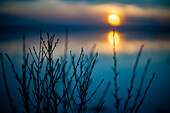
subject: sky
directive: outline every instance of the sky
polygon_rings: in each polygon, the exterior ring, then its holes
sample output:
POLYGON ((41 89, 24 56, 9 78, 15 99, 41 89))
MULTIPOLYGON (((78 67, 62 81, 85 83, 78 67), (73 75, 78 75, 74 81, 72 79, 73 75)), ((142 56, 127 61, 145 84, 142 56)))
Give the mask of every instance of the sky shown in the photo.
POLYGON ((42 24, 63 24, 90 25, 103 25, 108 24, 107 20, 107 16, 110 14, 116 14, 120 16, 121 20, 121 25, 170 25, 170 4, 169 0, 1 0, 0 5, 0 25, 19 25, 42 24))

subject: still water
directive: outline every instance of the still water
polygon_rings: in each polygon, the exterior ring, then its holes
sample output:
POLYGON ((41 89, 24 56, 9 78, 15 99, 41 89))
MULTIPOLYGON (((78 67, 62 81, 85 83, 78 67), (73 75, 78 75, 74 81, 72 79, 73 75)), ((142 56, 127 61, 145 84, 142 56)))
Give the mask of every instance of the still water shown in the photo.
MULTIPOLYGON (((170 104, 170 35, 166 27, 159 28, 158 26, 154 27, 139 27, 135 26, 131 27, 126 26, 124 27, 117 27, 115 35, 116 48, 118 64, 118 72, 120 72, 118 79, 118 85, 120 89, 118 94, 124 99, 127 95, 127 90, 129 87, 130 79, 132 75, 132 71, 135 61, 140 45, 144 44, 144 48, 137 70, 137 76, 138 76, 135 80, 135 87, 139 86, 139 79, 141 78, 147 59, 151 57, 151 64, 144 83, 145 88, 151 77, 153 72, 156 72, 156 76, 148 92, 143 104, 138 112, 153 113, 162 111, 166 112, 170 112, 169 106, 170 104)), ((113 65, 113 61, 112 57, 113 53, 113 37, 112 27, 108 26, 103 27, 99 26, 94 26, 90 27, 86 26, 69 26, 68 39, 68 52, 70 50, 78 56, 80 52, 82 47, 87 55, 89 53, 93 45, 97 45, 95 51, 99 53, 97 63, 94 69, 92 80, 92 87, 89 92, 100 83, 103 77, 104 79, 104 83, 101 87, 98 92, 89 105, 91 107, 97 104, 102 92, 103 92, 106 87, 108 82, 111 82, 111 85, 104 99, 105 101, 104 108, 107 110, 104 112, 109 112, 114 111, 113 107, 115 103, 115 101, 111 93, 114 91, 113 77, 114 77, 112 69, 113 65)), ((6 53, 10 55, 13 61, 15 61, 16 67, 19 67, 22 62, 22 37, 21 32, 25 30, 26 38, 26 45, 27 49, 33 47, 38 48, 39 40, 39 27, 32 27, 1 27, 0 36, 0 52, 6 53)), ((55 51, 54 57, 57 58, 64 54, 64 47, 65 27, 61 26, 47 26, 45 27, 41 27, 43 32, 42 36, 46 39, 46 32, 49 32, 51 34, 55 34, 56 39, 59 38, 59 42, 55 51)), ((8 111, 8 104, 6 94, 5 92, 3 79, 1 74, 0 79, 0 96, 1 100, 0 105, 3 108, 2 111, 8 111)), ((5 64, 9 81, 10 81, 9 85, 14 92, 12 96, 17 100, 14 95, 18 95, 14 91, 15 87, 18 83, 13 82, 13 75, 9 66, 9 62, 5 58, 5 64)), ((15 103, 20 104, 21 99, 15 103)), ((121 101, 122 104, 125 101, 121 101)))

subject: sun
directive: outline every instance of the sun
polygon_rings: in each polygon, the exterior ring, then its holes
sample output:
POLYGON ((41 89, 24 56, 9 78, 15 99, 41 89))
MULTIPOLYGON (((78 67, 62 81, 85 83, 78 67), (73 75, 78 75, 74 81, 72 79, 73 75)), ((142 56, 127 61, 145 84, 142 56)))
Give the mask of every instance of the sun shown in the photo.
POLYGON ((113 38, 114 39, 115 43, 115 45, 119 45, 118 44, 120 40, 120 37, 118 33, 116 31, 115 34, 112 34, 114 33, 112 32, 114 31, 108 33, 108 41, 112 44, 113 44, 113 38), (113 35, 114 35, 114 38, 113 37, 113 35))
POLYGON ((108 22, 112 25, 116 26, 120 25, 120 17, 119 16, 115 14, 112 14, 108 16, 108 22))

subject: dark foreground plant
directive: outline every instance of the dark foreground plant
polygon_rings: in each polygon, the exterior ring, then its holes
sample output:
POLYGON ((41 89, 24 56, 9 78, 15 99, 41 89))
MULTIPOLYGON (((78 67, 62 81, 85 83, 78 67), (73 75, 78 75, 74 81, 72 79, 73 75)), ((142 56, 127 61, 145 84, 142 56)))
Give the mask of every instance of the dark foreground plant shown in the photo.
MULTIPOLYGON (((90 110, 87 105, 92 99, 105 79, 102 79, 97 86, 90 94, 89 89, 92 82, 92 76, 93 70, 97 61, 98 53, 95 53, 95 44, 89 55, 85 54, 82 47, 80 54, 78 58, 70 50, 70 64, 69 62, 67 53, 68 49, 68 28, 66 28, 65 45, 64 53, 64 57, 58 58, 54 58, 54 52, 60 39, 55 40, 55 35, 50 36, 47 32, 47 42, 46 39, 42 37, 41 29, 40 32, 40 40, 38 49, 34 48, 36 47, 29 48, 29 53, 26 53, 25 40, 25 35, 23 32, 23 56, 22 71, 23 72, 19 73, 14 64, 12 60, 8 54, 5 54, 9 61, 11 65, 16 80, 19 84, 18 90, 20 94, 24 108, 24 112, 31 113, 29 112, 43 113, 47 113, 51 112, 56 113, 64 112, 65 113, 70 112, 74 113, 75 112, 82 113, 91 111, 100 112, 105 102, 103 99, 111 84, 110 81, 102 94, 97 105, 90 110)), ((115 99, 115 104, 114 108, 117 113, 137 113, 143 102, 148 90, 150 87, 155 75, 155 72, 149 82, 143 93, 142 91, 144 84, 145 79, 148 68, 151 61, 149 58, 147 61, 135 96, 134 89, 134 83, 136 76, 136 71, 142 51, 144 46, 142 44, 139 51, 133 68, 132 75, 130 82, 130 86, 127 92, 127 97, 125 98, 120 97, 119 94, 118 80, 119 74, 117 68, 117 62, 116 49, 115 42, 113 42, 113 59, 114 63, 113 67, 114 79, 114 92, 112 93, 115 99), (124 103, 122 102, 124 98, 124 103), (131 99, 133 101, 131 104, 131 99)), ((5 89, 7 94, 12 112, 16 113, 17 111, 14 105, 10 92, 6 76, 3 57, 2 52, 0 55, 2 71, 4 81, 5 85, 5 89)), ((113 35, 114 37, 115 30, 113 30, 113 35)))
MULTIPOLYGON (((115 107, 117 113, 137 113, 143 102, 147 92, 150 87, 151 84, 155 76, 155 73, 153 73, 151 80, 150 79, 149 83, 143 93, 142 94, 143 84, 145 80, 146 74, 148 70, 149 65, 151 61, 151 59, 148 59, 143 72, 141 80, 140 80, 138 89, 136 93, 136 95, 134 95, 134 81, 136 77, 136 71, 139 61, 144 45, 141 45, 140 49, 137 55, 137 56, 132 73, 132 75, 130 83, 130 87, 127 91, 127 98, 125 98, 125 103, 121 105, 123 105, 124 106, 120 106, 120 101, 124 100, 122 99, 124 98, 119 97, 118 93, 119 89, 117 82, 118 76, 119 74, 117 70, 117 65, 116 50, 116 46, 114 38, 113 41, 113 58, 114 64, 113 68, 114 76, 114 93, 112 93, 114 98, 115 98, 116 102, 115 107), (134 99, 134 102, 130 102, 131 99, 134 99)), ((115 34, 115 29, 113 29, 113 38, 115 34)))
MULTIPOLYGON (((29 112, 44 113, 48 113, 52 112, 56 113, 61 112, 77 112, 81 113, 87 111, 86 104, 90 101, 97 91, 101 85, 103 83, 104 79, 101 81, 92 94, 88 94, 88 90, 91 84, 91 80, 92 72, 96 63, 98 53, 95 53, 93 49, 88 57, 84 54, 83 47, 79 57, 77 63, 75 57, 70 51, 72 69, 72 73, 67 71, 66 67, 68 63, 67 59, 68 39, 68 28, 66 28, 66 40, 64 53, 64 57, 62 59, 54 58, 54 52, 59 40, 55 41, 54 40, 55 35, 50 36, 47 32, 47 41, 45 41, 40 30, 40 39, 38 51, 34 48, 29 48, 29 52, 30 53, 26 54, 25 39, 25 35, 23 32, 23 56, 22 73, 19 73, 14 64, 11 58, 6 54, 5 54, 9 61, 16 79, 20 86, 17 88, 21 96, 24 107, 24 112, 31 113, 29 112), (74 97, 78 94, 78 98, 74 97), (63 106, 63 109, 60 108, 63 106), (78 70, 79 67, 79 72, 78 70)), ((8 84, 5 71, 3 60, 3 56, 1 53, 1 64, 5 86, 5 87, 12 111, 15 113, 17 112, 12 100, 9 90, 8 84)), ((100 109, 97 110, 100 111, 100 109)))

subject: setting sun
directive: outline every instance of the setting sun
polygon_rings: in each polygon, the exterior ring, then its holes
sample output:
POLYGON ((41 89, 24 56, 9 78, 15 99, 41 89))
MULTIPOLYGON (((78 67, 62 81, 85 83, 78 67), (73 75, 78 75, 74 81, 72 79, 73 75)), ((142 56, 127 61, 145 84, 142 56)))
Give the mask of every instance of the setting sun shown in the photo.
MULTIPOLYGON (((120 40, 120 37, 118 33, 116 31, 114 35, 115 45, 119 45, 118 44, 120 40)), ((108 33, 108 40, 112 45, 113 43, 113 32, 114 31, 108 33)))
POLYGON ((116 26, 120 25, 120 17, 119 16, 115 14, 112 14, 108 16, 108 22, 112 25, 116 26))

